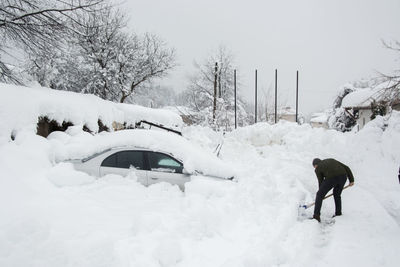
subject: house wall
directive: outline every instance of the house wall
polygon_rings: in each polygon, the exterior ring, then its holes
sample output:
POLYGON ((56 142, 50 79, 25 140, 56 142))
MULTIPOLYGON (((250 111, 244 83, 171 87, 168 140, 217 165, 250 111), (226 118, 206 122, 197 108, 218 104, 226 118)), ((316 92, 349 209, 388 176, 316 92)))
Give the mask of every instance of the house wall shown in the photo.
POLYGON ((296 115, 294 114, 281 114, 278 116, 280 121, 281 119, 284 120, 292 122, 296 122, 296 115))
POLYGON ((359 110, 359 116, 357 120, 357 124, 359 125, 359 129, 362 129, 365 125, 366 124, 371 120, 372 111, 370 109, 366 109, 364 110, 359 110))
POLYGON ((327 123, 321 122, 311 122, 311 126, 314 128, 326 128, 327 130, 328 126, 327 123))

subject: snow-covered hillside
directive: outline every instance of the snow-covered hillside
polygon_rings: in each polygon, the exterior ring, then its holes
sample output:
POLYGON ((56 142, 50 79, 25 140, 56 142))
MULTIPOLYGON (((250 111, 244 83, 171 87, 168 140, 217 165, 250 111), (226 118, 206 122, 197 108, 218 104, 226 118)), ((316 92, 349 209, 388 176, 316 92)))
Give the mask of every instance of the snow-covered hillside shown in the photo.
MULTIPOLYGON (((178 187, 163 183, 145 187, 136 182, 134 175, 126 176, 108 175, 99 179, 74 170, 70 164, 57 161, 85 149, 94 137, 78 127, 72 127, 65 133, 55 132, 46 138, 35 135, 33 131, 18 131, 14 140, 0 139, 0 266, 144 266, 191 266, 255 267, 260 266, 398 266, 400 234, 400 185, 397 177, 400 163, 400 112, 394 112, 386 121, 380 116, 357 133, 343 133, 283 122, 273 125, 262 123, 236 130, 223 136, 204 127, 187 127, 183 129, 183 137, 211 152, 223 138, 224 144, 219 156, 237 172, 238 182, 195 179, 186 185, 186 192, 181 192, 178 187), (355 186, 343 191, 343 216, 336 218, 332 225, 319 224, 314 220, 298 220, 298 202, 313 202, 318 183, 311 162, 314 157, 333 157, 349 165, 355 175, 355 186), (385 122, 388 127, 383 131, 385 122)), ((333 198, 323 202, 322 218, 330 218, 334 210, 333 198)), ((1 102, 0 122, 10 121, 11 106, 1 102)), ((23 120, 31 115, 22 112, 17 114, 23 120)), ((105 141, 113 133, 100 133, 105 141)), ((306 211, 312 216, 312 210, 306 211)))

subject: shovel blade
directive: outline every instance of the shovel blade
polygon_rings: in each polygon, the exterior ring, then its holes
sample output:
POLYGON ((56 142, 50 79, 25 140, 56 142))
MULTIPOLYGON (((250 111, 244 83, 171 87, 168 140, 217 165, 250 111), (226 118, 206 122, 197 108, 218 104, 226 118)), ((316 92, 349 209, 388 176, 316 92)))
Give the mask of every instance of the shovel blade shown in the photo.
POLYGON ((298 219, 299 221, 303 221, 304 219, 308 218, 306 211, 307 207, 308 206, 304 204, 300 204, 298 208, 298 219))

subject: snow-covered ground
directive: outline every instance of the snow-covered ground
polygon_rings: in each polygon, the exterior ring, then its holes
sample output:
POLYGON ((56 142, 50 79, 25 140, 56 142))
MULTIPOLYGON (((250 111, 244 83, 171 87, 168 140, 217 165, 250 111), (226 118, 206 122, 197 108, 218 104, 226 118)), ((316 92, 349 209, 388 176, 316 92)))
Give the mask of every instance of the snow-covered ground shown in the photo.
MULTIPOLYGON (((195 179, 186 185, 186 192, 181 192, 178 187, 163 183, 145 187, 135 181, 134 175, 125 176, 109 175, 99 179, 74 170, 70 164, 57 161, 81 150, 95 137, 73 126, 66 133, 54 132, 47 139, 36 135, 31 131, 18 131, 14 141, 2 139, 0 145, 0 266, 141 266, 145 267, 172 266, 212 266, 235 267, 288 266, 398 266, 400 249, 400 185, 397 177, 400 163, 400 113, 395 111, 386 122, 380 117, 371 122, 358 133, 343 133, 284 122, 273 125, 263 123, 239 129, 224 135, 203 127, 188 127, 183 129, 184 137, 211 152, 223 140, 223 145, 220 156, 237 174, 238 182, 195 179), (355 185, 343 191, 343 216, 336 218, 333 225, 320 224, 313 220, 298 220, 298 206, 300 202, 313 202, 318 183, 311 162, 314 157, 333 157, 350 166, 355 176, 355 185), (388 123, 386 130, 382 130, 384 123, 388 123)), ((334 210, 333 198, 323 202, 322 218, 330 218, 334 210)), ((306 212, 312 216, 312 208, 306 212)), ((3 122, 10 118, 0 117, 3 122)))

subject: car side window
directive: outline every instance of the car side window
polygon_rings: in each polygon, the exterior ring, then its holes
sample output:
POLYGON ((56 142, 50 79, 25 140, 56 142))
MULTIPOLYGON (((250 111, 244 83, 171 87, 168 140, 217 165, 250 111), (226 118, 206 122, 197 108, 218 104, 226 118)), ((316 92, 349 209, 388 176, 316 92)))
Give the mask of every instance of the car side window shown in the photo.
POLYGON ((113 154, 108 157, 101 163, 101 167, 127 168, 133 167, 136 169, 144 170, 143 152, 141 151, 121 151, 113 154))
POLYGON ((178 173, 182 173, 183 167, 183 166, 180 162, 169 156, 165 154, 156 152, 149 152, 148 155, 149 159, 150 169, 153 171, 165 172, 178 173))

